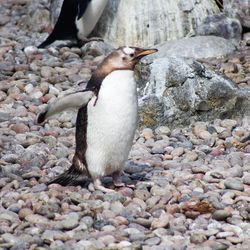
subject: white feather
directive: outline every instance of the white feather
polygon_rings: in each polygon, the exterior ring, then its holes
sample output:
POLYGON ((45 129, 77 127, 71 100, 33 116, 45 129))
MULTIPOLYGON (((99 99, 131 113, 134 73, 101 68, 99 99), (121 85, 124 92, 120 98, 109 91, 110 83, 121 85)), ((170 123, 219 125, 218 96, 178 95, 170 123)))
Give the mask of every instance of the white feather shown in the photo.
POLYGON ((88 6, 83 15, 78 21, 76 18, 76 24, 78 31, 78 38, 83 40, 87 38, 87 36, 91 33, 99 19, 108 1, 109 0, 92 0, 88 5, 88 6))
POLYGON ((96 97, 92 98, 88 105, 87 145, 86 156, 89 171, 93 179, 106 175, 112 174, 113 172, 121 170, 127 158, 132 145, 134 135, 137 124, 137 119, 138 107, 136 85, 134 77, 134 72, 129 70, 118 70, 120 71, 115 71, 108 75, 104 80, 101 87, 96 105, 94 106, 96 97))
POLYGON ((132 54, 136 51, 134 49, 127 46, 128 47, 123 48, 124 53, 128 55, 131 54, 132 54))

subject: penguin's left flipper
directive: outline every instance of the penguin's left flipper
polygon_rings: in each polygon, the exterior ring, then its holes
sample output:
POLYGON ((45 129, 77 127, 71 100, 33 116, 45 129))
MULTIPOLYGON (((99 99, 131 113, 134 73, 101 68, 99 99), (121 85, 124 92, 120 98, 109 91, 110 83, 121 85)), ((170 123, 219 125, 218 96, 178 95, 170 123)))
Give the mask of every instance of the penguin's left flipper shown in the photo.
POLYGON ((49 104, 45 110, 38 114, 37 119, 37 123, 42 123, 48 118, 51 116, 66 110, 69 109, 78 109, 83 106, 87 104, 93 96, 95 94, 91 91, 86 91, 82 92, 79 92, 67 95, 61 98, 60 98, 53 103, 49 104))

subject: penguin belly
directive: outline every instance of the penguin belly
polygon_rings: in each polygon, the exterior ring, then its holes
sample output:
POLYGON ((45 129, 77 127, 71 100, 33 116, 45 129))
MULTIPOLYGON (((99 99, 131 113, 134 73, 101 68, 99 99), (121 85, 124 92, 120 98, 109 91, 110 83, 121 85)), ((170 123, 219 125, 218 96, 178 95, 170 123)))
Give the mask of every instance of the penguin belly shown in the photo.
POLYGON ((106 5, 108 0, 92 0, 89 4, 87 8, 82 17, 78 20, 76 19, 75 23, 78 30, 77 36, 78 38, 83 40, 87 38, 87 36, 91 33, 98 21, 106 5))
POLYGON ((117 70, 109 74, 103 81, 98 95, 98 99, 95 106, 96 97, 93 97, 89 103, 87 112, 88 116, 87 133, 87 140, 86 161, 90 175, 93 179, 101 177, 106 175, 110 175, 115 172, 121 171, 131 148, 137 124, 138 104, 136 87, 136 83, 134 77, 134 72, 130 70, 117 70))

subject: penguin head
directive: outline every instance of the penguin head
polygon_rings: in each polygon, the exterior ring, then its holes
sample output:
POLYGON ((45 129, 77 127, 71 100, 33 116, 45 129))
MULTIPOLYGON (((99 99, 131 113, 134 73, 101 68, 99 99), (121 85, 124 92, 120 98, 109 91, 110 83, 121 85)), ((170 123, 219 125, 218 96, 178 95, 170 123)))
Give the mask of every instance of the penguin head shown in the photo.
POLYGON ((139 62, 139 60, 143 58, 143 57, 157 52, 159 50, 155 49, 146 49, 135 47, 124 46, 119 48, 114 52, 114 61, 120 69, 125 69, 134 70, 135 65, 139 62))
POLYGON ((139 62, 139 60, 145 56, 155 53, 159 50, 155 49, 146 49, 135 47, 123 46, 114 51, 104 60, 103 64, 106 68, 107 66, 111 71, 116 70, 134 70, 135 65, 139 62))

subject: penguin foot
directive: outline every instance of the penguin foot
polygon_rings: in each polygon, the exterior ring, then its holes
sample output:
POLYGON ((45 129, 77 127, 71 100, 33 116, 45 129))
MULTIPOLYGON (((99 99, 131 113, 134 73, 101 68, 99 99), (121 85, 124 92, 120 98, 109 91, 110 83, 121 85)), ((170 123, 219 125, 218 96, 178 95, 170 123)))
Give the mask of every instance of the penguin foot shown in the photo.
POLYGON ((107 188, 104 187, 101 182, 100 179, 96 179, 95 181, 94 179, 94 185, 95 189, 101 191, 105 193, 116 192, 115 190, 107 188))

